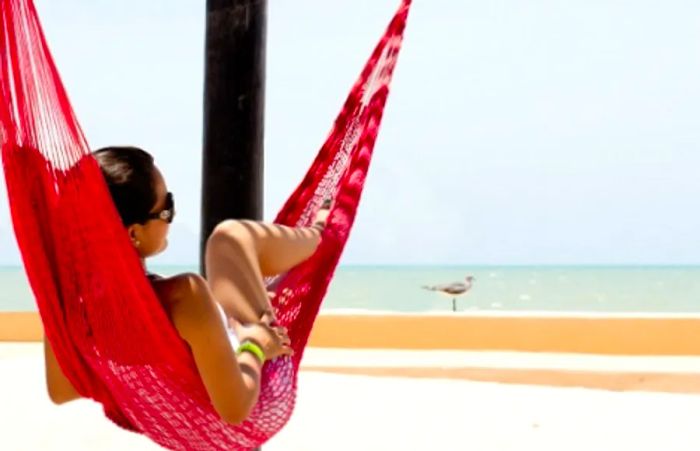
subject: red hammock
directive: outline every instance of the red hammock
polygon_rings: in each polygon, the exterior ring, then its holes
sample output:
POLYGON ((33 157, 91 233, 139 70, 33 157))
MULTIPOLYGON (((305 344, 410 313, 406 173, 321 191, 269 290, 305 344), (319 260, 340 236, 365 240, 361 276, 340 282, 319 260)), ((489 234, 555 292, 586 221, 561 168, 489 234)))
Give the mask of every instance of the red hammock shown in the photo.
POLYGON ((279 431, 289 418, 294 406, 299 364, 315 318, 350 231, 362 191, 401 42, 411 0, 404 0, 368 61, 311 168, 276 218, 277 223, 300 226, 309 225, 324 198, 334 197, 335 204, 320 247, 311 259, 288 273, 277 285, 276 310, 280 323, 288 328, 295 354, 293 358, 281 358, 265 364, 260 398, 248 420, 235 428, 221 421, 213 408, 185 343, 180 339, 149 284, 115 210, 101 174, 73 112, 46 43, 32 0, 0 0, 0 142, 14 229, 47 336, 64 373, 81 395, 101 403, 108 417, 124 428, 142 433, 168 449, 229 450, 257 447, 279 431))

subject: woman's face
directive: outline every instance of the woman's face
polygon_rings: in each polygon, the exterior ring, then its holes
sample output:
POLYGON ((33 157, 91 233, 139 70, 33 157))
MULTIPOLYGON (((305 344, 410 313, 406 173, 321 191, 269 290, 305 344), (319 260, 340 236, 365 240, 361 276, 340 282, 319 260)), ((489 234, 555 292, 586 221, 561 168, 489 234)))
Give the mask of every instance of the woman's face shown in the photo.
MULTIPOLYGON (((170 225, 167 220, 159 218, 153 218, 148 220, 143 224, 134 224, 128 227, 129 235, 141 258, 146 258, 157 254, 166 249, 168 243, 167 238, 170 225)), ((168 190, 164 179, 160 171, 154 167, 154 172, 156 199, 156 203, 150 212, 155 216, 166 209, 168 206, 168 190)))

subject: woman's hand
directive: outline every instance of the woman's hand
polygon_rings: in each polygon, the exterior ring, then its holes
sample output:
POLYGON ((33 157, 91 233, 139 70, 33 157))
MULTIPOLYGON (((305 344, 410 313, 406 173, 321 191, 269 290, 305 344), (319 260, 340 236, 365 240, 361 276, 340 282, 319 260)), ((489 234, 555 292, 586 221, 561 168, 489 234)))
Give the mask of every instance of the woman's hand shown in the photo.
POLYGON ((235 329, 240 341, 250 340, 256 344, 263 350, 266 360, 270 360, 283 355, 292 355, 293 352, 290 346, 291 342, 286 329, 287 328, 269 325, 273 318, 267 313, 263 315, 260 323, 247 324, 243 325, 229 318, 230 325, 235 329))

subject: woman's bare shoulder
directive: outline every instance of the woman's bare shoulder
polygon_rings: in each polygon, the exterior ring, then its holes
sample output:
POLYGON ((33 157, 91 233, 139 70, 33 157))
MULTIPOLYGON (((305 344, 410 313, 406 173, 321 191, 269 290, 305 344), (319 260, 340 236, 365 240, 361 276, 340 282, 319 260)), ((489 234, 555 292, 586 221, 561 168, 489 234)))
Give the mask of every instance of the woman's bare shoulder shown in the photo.
POLYGON ((153 287, 157 295, 168 311, 171 320, 182 337, 188 340, 201 326, 214 318, 218 320, 217 312, 206 281, 202 276, 194 273, 186 273, 168 277, 160 278, 153 281, 153 287))
POLYGON ((183 273, 174 276, 166 277, 160 277, 153 280, 152 285, 158 296, 164 301, 170 303, 192 298, 192 295, 200 292, 206 285, 206 280, 201 276, 195 273, 183 273))

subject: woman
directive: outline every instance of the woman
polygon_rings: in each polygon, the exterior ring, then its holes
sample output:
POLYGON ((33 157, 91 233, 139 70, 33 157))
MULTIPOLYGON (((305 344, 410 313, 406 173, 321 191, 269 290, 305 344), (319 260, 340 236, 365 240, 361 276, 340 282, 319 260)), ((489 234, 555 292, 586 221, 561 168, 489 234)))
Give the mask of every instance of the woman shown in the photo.
MULTIPOLYGON (((207 270, 206 280, 196 274, 182 274, 166 278, 149 275, 154 290, 179 334, 190 346, 197 368, 214 407, 223 421, 237 425, 245 420, 255 403, 260 389, 260 373, 265 360, 291 354, 289 338, 284 328, 274 326, 274 317, 262 277, 285 272, 310 257, 318 246, 330 205, 324 204, 313 227, 294 228, 251 221, 227 220, 218 225, 208 239, 205 258, 207 270)), ((133 147, 107 147, 94 152, 129 237, 145 268, 145 259, 163 251, 167 245, 167 234, 175 212, 173 198, 151 155, 141 149, 133 147)), ((45 339, 46 378, 48 391, 52 401, 59 404, 81 397, 61 371, 49 342, 45 339)))

